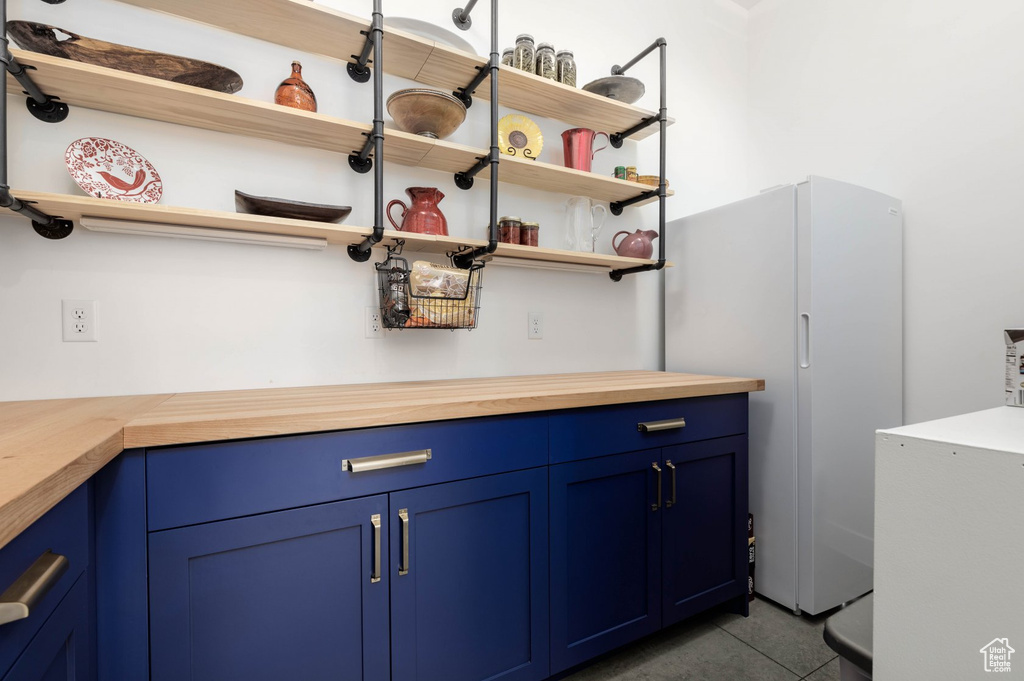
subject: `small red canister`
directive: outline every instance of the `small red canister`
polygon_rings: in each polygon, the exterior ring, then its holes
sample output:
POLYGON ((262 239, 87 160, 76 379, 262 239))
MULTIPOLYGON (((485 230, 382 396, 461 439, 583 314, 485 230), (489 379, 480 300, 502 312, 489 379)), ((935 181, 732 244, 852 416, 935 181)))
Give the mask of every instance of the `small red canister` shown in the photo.
POLYGON ((539 230, 539 223, 533 222, 522 222, 520 226, 520 238, 519 243, 522 245, 536 247, 538 246, 539 230))
POLYGON ((500 217, 498 226, 499 236, 499 241, 503 243, 520 244, 520 233, 521 221, 519 217, 511 216, 500 217))

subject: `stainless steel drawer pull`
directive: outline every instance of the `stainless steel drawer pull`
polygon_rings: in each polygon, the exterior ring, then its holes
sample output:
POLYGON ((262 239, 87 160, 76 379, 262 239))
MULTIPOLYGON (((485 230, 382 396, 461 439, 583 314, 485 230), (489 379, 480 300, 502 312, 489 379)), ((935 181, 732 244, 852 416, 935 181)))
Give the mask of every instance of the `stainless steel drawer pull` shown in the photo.
POLYGON ((685 419, 681 417, 682 418, 659 421, 643 423, 643 422, 637 424, 637 428, 639 432, 652 432, 675 429, 686 427, 685 419))
POLYGON ((653 470, 656 472, 656 501, 652 505, 651 511, 657 511, 660 507, 662 495, 662 470, 655 461, 652 465, 653 470))
POLYGON ((371 583, 381 582, 381 518, 380 514, 373 514, 371 517, 371 524, 373 528, 373 536, 372 540, 374 545, 373 554, 373 566, 371 574, 371 583))
POLYGON ((5 624, 29 617, 32 609, 37 605, 68 569, 70 563, 66 557, 48 550, 33 563, 15 582, 0 595, 0 625, 5 624))
POLYGON ((398 574, 401 576, 407 575, 409 571, 409 556, 409 522, 408 509, 403 508, 398 511, 400 524, 401 538, 401 553, 398 574))
POLYGON ((356 473, 425 463, 432 458, 432 449, 426 449, 407 452, 371 456, 354 459, 343 459, 341 463, 344 471, 356 473))
POLYGON ((677 490, 676 471, 676 467, 671 460, 666 460, 665 465, 671 472, 671 497, 665 504, 665 508, 670 508, 677 503, 677 490))

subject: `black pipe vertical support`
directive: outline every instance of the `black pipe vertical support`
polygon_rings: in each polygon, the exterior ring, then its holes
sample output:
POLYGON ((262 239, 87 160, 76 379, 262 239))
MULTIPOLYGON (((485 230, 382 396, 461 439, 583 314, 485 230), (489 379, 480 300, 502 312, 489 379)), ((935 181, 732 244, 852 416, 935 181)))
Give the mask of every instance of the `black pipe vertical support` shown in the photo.
POLYGON ((468 252, 453 256, 452 261, 455 266, 464 269, 470 269, 477 257, 493 253, 497 250, 498 236, 497 213, 499 159, 498 130, 499 111, 498 106, 498 78, 500 59, 498 37, 498 10, 499 0, 491 0, 491 50, 489 67, 491 94, 490 98, 491 110, 491 142, 489 159, 490 167, 490 211, 489 240, 487 246, 479 247, 468 252))
POLYGON ((374 150, 373 166, 374 174, 374 221, 373 232, 358 244, 350 245, 347 250, 350 257, 357 262, 366 262, 370 257, 373 246, 383 240, 384 228, 383 166, 384 123, 383 118, 383 56, 382 52, 383 34, 383 20, 381 0, 374 0, 371 27, 371 35, 373 46, 374 65, 373 70, 374 108, 373 127, 371 137, 374 150))
MULTIPOLYGON (((2 86, 3 90, 0 94, 0 207, 7 208, 31 219, 36 232, 49 239, 63 239, 73 231, 73 225, 71 221, 51 216, 16 198, 11 194, 8 182, 8 142, 7 138, 8 116, 6 83, 9 72, 20 74, 16 77, 24 86, 24 81, 31 82, 23 68, 10 53, 5 32, 0 37, 0 54, 4 63, 2 86)), ((0 0, 0 26, 6 26, 6 0, 0 0)), ((41 97, 44 104, 53 100, 41 93, 33 83, 32 88, 41 97)), ((30 96, 29 103, 33 102, 30 96)))
POLYGON ((659 201, 659 257, 656 263, 637 267, 611 271, 609 275, 613 281, 621 281, 623 275, 627 274, 659 270, 664 268, 666 261, 666 201, 667 195, 666 178, 666 171, 667 87, 667 44, 664 38, 659 38, 655 43, 624 67, 613 67, 613 73, 621 73, 652 51, 655 46, 659 48, 660 64, 660 97, 659 120, 660 155, 658 195, 659 201))

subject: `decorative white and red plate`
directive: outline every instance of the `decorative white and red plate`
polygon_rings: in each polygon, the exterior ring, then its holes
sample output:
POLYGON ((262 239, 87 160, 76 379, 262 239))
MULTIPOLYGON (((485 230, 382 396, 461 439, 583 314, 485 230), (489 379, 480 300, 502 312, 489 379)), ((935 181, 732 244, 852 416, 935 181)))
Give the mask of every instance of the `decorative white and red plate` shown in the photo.
POLYGON ((162 181, 154 166, 137 152, 124 144, 106 138, 86 137, 72 142, 66 150, 65 161, 70 175, 82 190, 91 195, 99 198, 141 203, 157 203, 162 195, 162 181))

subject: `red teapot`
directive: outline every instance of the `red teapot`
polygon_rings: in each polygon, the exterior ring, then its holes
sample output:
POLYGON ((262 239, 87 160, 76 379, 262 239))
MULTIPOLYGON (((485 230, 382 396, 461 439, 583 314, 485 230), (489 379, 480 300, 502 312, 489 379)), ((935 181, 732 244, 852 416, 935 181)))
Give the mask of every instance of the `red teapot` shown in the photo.
POLYGON ((645 259, 650 259, 653 252, 653 240, 659 236, 658 233, 652 230, 638 230, 631 234, 626 231, 621 231, 615 234, 612 238, 612 245, 617 254, 624 257, 629 257, 645 259), (627 235, 616 245, 615 240, 621 235, 627 235))
POLYGON ((411 201, 411 205, 407 206, 404 202, 398 199, 393 200, 388 203, 386 212, 389 220, 396 230, 432 235, 448 236, 447 222, 445 217, 438 207, 438 203, 446 196, 438 189, 427 187, 410 187, 405 190, 411 201), (396 204, 402 206, 402 220, 401 224, 395 221, 391 214, 391 208, 396 204))

